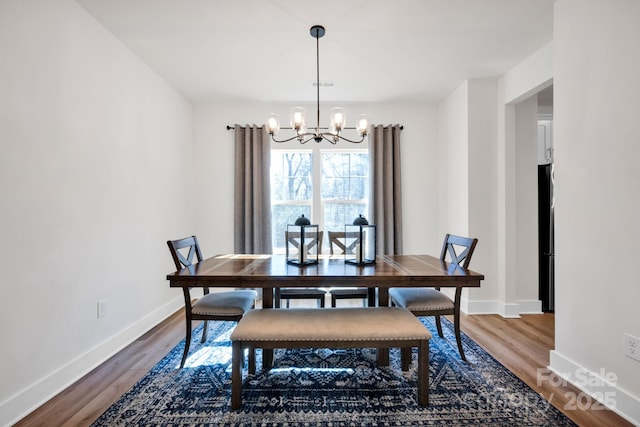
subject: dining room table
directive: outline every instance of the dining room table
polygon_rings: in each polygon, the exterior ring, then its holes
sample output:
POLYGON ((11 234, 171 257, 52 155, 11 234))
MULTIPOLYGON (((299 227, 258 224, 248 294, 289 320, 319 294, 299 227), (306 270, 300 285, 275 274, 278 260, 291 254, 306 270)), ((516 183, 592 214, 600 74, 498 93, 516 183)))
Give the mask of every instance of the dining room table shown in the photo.
MULTIPOLYGON (((283 254, 219 254, 167 275, 170 287, 181 288, 185 287, 238 288, 262 289, 262 308, 274 308, 274 289, 282 287, 328 288, 347 287, 365 287, 369 289, 368 306, 389 306, 389 288, 402 287, 479 288, 484 275, 429 255, 377 255, 374 263, 360 265, 346 262, 344 255, 320 255, 316 264, 297 265, 287 262, 287 257, 283 254)), ((388 352, 381 352, 377 358, 381 365, 388 364, 388 352)), ((272 353, 263 353, 266 364, 272 363, 272 353)))

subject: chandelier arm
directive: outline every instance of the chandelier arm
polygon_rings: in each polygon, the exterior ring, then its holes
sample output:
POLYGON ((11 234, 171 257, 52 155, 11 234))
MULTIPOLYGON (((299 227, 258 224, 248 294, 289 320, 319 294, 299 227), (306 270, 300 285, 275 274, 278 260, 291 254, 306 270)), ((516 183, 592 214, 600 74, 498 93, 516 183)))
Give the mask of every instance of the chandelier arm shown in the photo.
POLYGON ((291 138, 280 140, 276 139, 274 135, 270 133, 272 141, 276 142, 277 143, 283 143, 291 141, 295 139, 299 139, 299 136, 297 135, 292 136, 291 138))
POLYGON ((337 136, 333 134, 327 134, 323 133, 319 135, 321 136, 320 137, 326 141, 330 142, 331 144, 336 145, 337 142, 335 138, 337 136), (333 138, 328 138, 327 135, 329 135, 333 138))
MULTIPOLYGON (((343 130, 355 130, 358 128, 356 127, 344 127, 343 130)), ((280 127, 281 130, 292 130, 295 128, 291 127, 280 127)), ((320 130, 329 130, 329 127, 321 127, 320 130)), ((309 133, 305 133, 304 135, 310 135, 313 133, 307 132, 309 133)), ((328 132, 324 132, 322 133, 329 134, 329 132, 328 132)))
MULTIPOLYGON (((310 132, 304 132, 306 133, 297 134, 291 137, 291 138, 280 140, 276 139, 273 134, 270 134, 273 141, 277 143, 282 143, 291 141, 295 139, 299 140, 301 144, 304 144, 312 139, 317 139, 319 135, 318 134, 310 132), (305 140, 303 139, 306 137, 310 137, 305 140)), ((323 135, 321 134, 320 134, 321 137, 323 135)))
POLYGON ((336 138, 340 139, 344 141, 350 142, 353 144, 360 144, 364 139, 365 135, 362 135, 359 142, 345 137, 339 134, 331 133, 323 133, 319 135, 321 136, 326 140, 335 145, 336 144, 335 140, 336 138), (333 141, 326 137, 326 135, 329 135, 335 139, 333 141))
POLYGON ((361 143, 364 141, 365 135, 362 135, 360 140, 352 140, 341 135, 337 135, 338 138, 345 141, 352 143, 361 143))
POLYGON ((317 134, 307 133, 300 136, 308 136, 310 137, 305 140, 304 140, 301 138, 299 138, 299 141, 301 145, 305 144, 308 142, 317 138, 317 134))

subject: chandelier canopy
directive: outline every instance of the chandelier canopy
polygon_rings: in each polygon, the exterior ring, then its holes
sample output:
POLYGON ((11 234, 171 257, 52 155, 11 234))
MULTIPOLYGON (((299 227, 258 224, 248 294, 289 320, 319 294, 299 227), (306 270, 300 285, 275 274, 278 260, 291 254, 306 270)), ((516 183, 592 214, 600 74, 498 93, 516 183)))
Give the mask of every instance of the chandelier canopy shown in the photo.
POLYGON ((290 119, 290 129, 295 130, 295 135, 289 138, 279 140, 275 138, 280 129, 280 121, 279 114, 273 113, 268 115, 266 125, 267 130, 274 142, 281 143, 290 141, 296 139, 302 144, 313 140, 320 143, 323 139, 335 145, 339 140, 347 141, 353 143, 362 143, 368 131, 369 123, 367 114, 362 114, 357 117, 355 128, 346 128, 346 116, 344 108, 337 107, 330 110, 330 124, 327 132, 320 132, 320 117, 319 94, 320 90, 319 67, 319 39, 325 35, 325 28, 320 25, 315 25, 310 28, 310 33, 312 37, 316 38, 316 78, 317 100, 317 120, 315 132, 311 132, 307 131, 305 118, 305 109, 301 107, 297 107, 291 108, 290 119), (360 139, 355 141, 345 137, 340 133, 346 129, 356 129, 360 139))

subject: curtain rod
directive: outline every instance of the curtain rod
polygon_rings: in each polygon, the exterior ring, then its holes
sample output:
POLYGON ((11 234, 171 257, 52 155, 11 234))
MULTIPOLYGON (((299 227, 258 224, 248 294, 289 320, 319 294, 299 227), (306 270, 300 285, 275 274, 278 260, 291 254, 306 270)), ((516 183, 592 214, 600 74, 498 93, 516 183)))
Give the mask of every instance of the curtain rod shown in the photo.
MULTIPOLYGON (((226 127, 227 131, 232 130, 236 128, 233 126, 227 125, 226 127)), ((358 128, 353 127, 346 127, 343 129, 350 130, 354 130, 358 128)), ((291 130, 294 128, 288 127, 282 127, 279 129, 291 130)), ((401 125, 399 130, 403 130, 405 126, 401 125)), ((321 127, 320 129, 325 130, 329 129, 326 127, 321 127)))

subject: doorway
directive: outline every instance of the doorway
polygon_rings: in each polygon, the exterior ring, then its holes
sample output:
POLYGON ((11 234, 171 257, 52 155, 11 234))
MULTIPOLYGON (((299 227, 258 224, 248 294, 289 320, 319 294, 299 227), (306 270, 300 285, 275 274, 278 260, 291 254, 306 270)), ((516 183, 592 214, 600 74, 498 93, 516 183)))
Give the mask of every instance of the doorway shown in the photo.
POLYGON ((555 283, 554 220, 554 174, 553 151, 553 86, 538 93, 538 228, 539 296, 541 303, 542 312, 554 312, 555 283))

